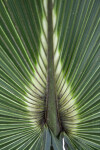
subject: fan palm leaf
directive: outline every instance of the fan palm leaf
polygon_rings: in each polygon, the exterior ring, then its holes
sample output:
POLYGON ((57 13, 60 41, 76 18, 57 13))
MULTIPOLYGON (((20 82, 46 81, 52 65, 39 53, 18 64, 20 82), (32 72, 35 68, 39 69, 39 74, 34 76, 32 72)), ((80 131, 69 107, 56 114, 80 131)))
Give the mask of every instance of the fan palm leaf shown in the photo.
POLYGON ((99 56, 100 52, 100 0, 19 0, 0 0, 0 7, 1 21, 0 32, 1 38, 0 43, 0 57, 1 55, 0 64, 1 67, 0 72, 0 150, 16 150, 14 149, 23 150, 96 150, 100 150, 100 96, 99 92, 100 88, 99 82, 100 76, 100 60, 99 56))

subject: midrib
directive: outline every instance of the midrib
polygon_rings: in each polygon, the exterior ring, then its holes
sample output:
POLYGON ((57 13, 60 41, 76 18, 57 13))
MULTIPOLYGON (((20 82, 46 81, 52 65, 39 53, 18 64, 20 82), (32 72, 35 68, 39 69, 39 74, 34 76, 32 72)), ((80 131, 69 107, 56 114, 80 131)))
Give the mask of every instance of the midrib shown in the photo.
POLYGON ((48 69, 47 76, 48 80, 47 89, 48 89, 47 94, 47 123, 49 127, 56 136, 59 134, 60 130, 58 118, 57 113, 57 105, 56 92, 55 79, 54 64, 54 57, 53 42, 53 27, 52 12, 52 0, 48 0, 48 52, 47 50, 48 58, 48 69))

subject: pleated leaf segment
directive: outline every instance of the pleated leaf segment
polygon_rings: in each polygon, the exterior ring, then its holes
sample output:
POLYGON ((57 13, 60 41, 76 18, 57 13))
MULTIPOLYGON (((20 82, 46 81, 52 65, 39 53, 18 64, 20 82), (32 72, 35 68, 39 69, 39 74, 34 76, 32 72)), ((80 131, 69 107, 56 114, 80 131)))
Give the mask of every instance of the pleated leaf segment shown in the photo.
POLYGON ((100 56, 99 58, 100 50, 100 0, 0 0, 0 13, 1 17, 0 24, 0 33, 1 37, 0 42, 0 117, 0 150, 16 150, 14 149, 23 150, 100 150, 100 96, 99 92, 100 88, 99 82, 100 76, 100 56))

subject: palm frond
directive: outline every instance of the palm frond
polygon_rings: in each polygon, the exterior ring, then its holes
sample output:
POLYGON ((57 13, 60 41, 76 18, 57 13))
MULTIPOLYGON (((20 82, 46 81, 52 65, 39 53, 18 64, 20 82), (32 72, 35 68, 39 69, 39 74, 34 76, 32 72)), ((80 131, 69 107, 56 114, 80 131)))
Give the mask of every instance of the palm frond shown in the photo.
MULTIPOLYGON (((1 22, 0 33, 1 37, 0 54, 1 58, 0 63, 1 68, 0 71, 0 150, 16 149, 21 150, 40 150, 38 149, 45 150, 59 150, 63 149, 74 150, 100 150, 100 96, 99 92, 100 88, 99 84, 100 74, 100 60, 99 56, 100 50, 100 0, 50 0, 52 4, 52 21, 53 37, 48 39, 50 34, 48 31, 50 21, 48 17, 48 0, 0 0, 0 6, 1 22), (53 50, 53 57, 51 61, 54 61, 54 88, 56 95, 56 110, 52 109, 50 111, 49 102, 47 99, 48 93, 48 86, 50 83, 48 80, 48 74, 49 70, 48 63, 49 58, 48 53, 49 44, 53 42, 52 48, 53 50), (56 136, 48 124, 48 109, 50 114, 56 111, 59 124, 59 135, 56 136)), ((55 119, 54 123, 56 125, 57 121, 55 119)))

